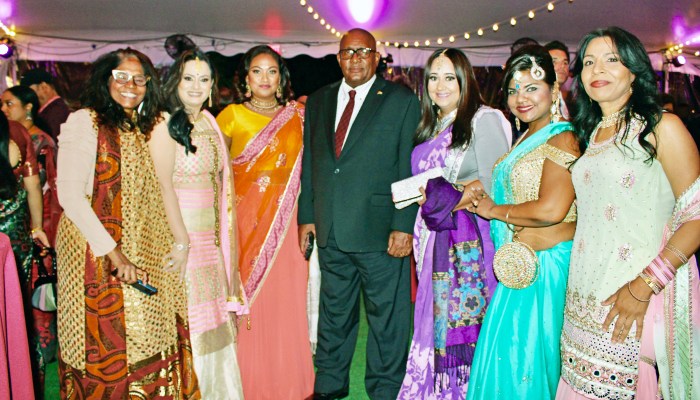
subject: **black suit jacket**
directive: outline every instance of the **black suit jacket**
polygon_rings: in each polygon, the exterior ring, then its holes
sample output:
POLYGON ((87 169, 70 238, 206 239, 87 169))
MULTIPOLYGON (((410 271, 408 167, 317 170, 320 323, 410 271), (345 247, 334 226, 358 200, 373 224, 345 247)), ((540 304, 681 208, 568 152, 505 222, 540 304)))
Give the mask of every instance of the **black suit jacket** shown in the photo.
POLYGON ((400 210, 395 209, 392 200, 390 184, 394 182, 411 176, 410 158, 413 147, 413 138, 419 121, 420 111, 417 97, 406 87, 391 83, 378 77, 372 86, 349 132, 340 158, 336 159, 334 152, 336 108, 340 81, 324 87, 308 97, 306 105, 303 164, 298 212, 298 224, 315 223, 318 246, 325 247, 332 228, 339 249, 348 252, 363 252, 386 251, 390 232, 394 230, 412 233, 418 207, 413 206, 400 210))

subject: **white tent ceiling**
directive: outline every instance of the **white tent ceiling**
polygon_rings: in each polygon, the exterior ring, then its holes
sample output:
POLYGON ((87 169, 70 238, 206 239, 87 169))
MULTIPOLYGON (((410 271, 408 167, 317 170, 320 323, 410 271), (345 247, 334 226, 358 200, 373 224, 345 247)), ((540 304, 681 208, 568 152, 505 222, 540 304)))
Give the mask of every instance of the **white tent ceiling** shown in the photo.
MULTIPOLYGON (((239 53, 258 43, 279 44, 285 58, 305 53, 316 57, 337 52, 337 39, 308 13, 298 0, 0 0, 0 18, 7 25, 15 24, 20 58, 33 60, 91 61, 108 50, 127 45, 147 53, 157 65, 171 62, 162 45, 169 34, 186 33, 205 51, 214 50, 226 55, 239 53)), ((393 43, 387 47, 379 46, 383 53, 391 53, 396 65, 421 65, 430 53, 422 46, 425 40, 431 40, 431 45, 463 47, 475 65, 501 65, 509 55, 509 44, 524 35, 543 42, 558 39, 568 44, 573 52, 580 37, 594 28, 617 25, 629 30, 639 37, 651 53, 678 42, 700 36, 700 0, 556 0, 554 11, 546 11, 546 0, 375 0, 379 8, 375 19, 365 24, 354 23, 348 10, 347 2, 366 2, 366 0, 306 0, 327 22, 342 32, 357 25, 371 30, 379 40, 393 43), (394 48, 393 42, 409 42, 410 48, 394 48), (490 26, 496 22, 505 21, 495 33, 490 26), (535 18, 530 21, 526 15, 529 10, 536 10, 535 18), (513 28, 507 21, 516 16, 517 24, 513 28), (484 28, 484 36, 477 36, 477 28, 484 28), (455 43, 448 42, 449 35, 456 35, 455 43), (470 32, 471 40, 464 40, 464 32, 470 32), (415 49, 414 40, 421 43, 421 48, 415 49), (437 38, 443 38, 443 45, 436 44, 437 38)), ((690 54, 689 61, 700 64, 700 60, 690 54)), ((700 50, 700 41, 694 45, 700 50)))

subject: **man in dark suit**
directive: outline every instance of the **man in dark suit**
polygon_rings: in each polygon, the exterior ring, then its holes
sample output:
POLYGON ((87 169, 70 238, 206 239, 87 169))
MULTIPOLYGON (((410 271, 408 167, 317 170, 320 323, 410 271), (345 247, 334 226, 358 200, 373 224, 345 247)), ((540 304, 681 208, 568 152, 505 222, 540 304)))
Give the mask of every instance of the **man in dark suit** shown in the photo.
POLYGON ((316 234, 322 275, 314 399, 335 399, 347 396, 349 388, 349 370, 357 338, 359 318, 359 294, 362 290, 369 325, 365 386, 372 399, 395 399, 404 376, 410 329, 410 265, 408 257, 412 248, 412 234, 417 208, 412 206, 399 211, 393 207, 390 184, 411 175, 410 157, 420 113, 417 97, 407 88, 387 81, 375 75, 380 56, 376 50, 376 40, 369 32, 354 28, 342 37, 337 58, 344 76, 343 80, 322 88, 308 98, 306 108, 301 192, 298 215, 300 246, 303 250, 307 244, 307 232, 316 234))

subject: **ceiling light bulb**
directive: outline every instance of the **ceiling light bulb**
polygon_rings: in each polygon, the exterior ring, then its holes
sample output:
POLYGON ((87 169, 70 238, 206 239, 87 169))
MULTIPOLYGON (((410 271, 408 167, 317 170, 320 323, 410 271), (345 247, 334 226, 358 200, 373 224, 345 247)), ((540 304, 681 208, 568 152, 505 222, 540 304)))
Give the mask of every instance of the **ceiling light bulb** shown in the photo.
POLYGON ((530 10, 532 11, 529 11, 528 16, 529 19, 533 19, 535 16, 535 15, 534 11, 530 10))
POLYGON ((517 22, 517 21, 514 17, 510 19, 510 24, 513 26, 515 26, 517 22))

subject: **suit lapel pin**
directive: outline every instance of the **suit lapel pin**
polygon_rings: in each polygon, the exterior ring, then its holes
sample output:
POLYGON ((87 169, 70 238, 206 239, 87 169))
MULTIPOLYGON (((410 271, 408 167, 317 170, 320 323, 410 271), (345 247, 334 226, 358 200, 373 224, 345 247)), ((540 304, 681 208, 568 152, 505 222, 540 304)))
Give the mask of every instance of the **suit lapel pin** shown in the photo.
POLYGON ((377 95, 383 95, 383 93, 380 89, 377 93, 377 95))

